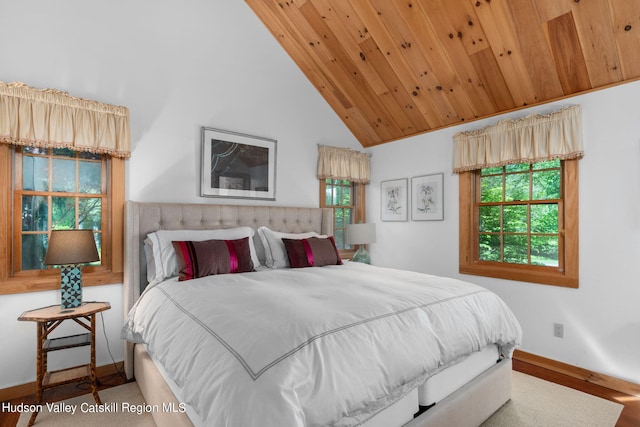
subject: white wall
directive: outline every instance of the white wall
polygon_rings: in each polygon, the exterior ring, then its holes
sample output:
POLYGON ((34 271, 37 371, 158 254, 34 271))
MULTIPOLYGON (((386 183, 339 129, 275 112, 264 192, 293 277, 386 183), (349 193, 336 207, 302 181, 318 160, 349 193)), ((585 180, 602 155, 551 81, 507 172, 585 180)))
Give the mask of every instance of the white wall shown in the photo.
MULTIPOLYGON (((50 87, 66 91, 75 96, 126 106, 130 109, 133 153, 127 164, 127 197, 132 200, 239 204, 264 203, 246 200, 199 198, 198 193, 200 142, 200 127, 206 126, 277 139, 276 201, 267 203, 277 205, 318 206, 318 185, 316 175, 317 143, 358 148, 358 143, 244 2, 231 0, 220 1, 192 0, 177 2, 144 0, 130 1, 89 2, 78 0, 12 2, 0 0, 0 80, 5 82, 20 81, 38 88, 50 87)), ((35 380, 35 324, 15 321, 23 311, 59 303, 58 291, 0 296, 0 389, 35 380)), ((113 308, 103 314, 111 351, 116 361, 122 360, 122 342, 119 337, 122 315, 122 285, 86 287, 85 300, 108 300, 113 308)), ((86 360, 82 350, 52 353, 50 367, 54 369, 86 360)), ((98 330, 98 366, 111 363, 103 333, 98 330)))
POLYGON ((640 225, 640 114, 637 103, 640 96, 640 81, 493 118, 462 125, 372 148, 372 181, 367 196, 369 221, 377 222, 377 241, 370 249, 372 263, 460 278, 483 285, 499 294, 513 310, 523 326, 524 334, 522 350, 640 384, 640 225), (571 289, 458 274, 458 178, 452 171, 452 137, 456 132, 476 129, 496 123, 499 119, 520 117, 534 113, 545 114, 573 104, 582 104, 585 154, 579 165, 580 289, 571 289), (380 181, 428 174, 444 172, 445 220, 395 223, 380 221, 380 181), (553 336, 553 322, 565 324, 565 339, 560 339, 553 336))

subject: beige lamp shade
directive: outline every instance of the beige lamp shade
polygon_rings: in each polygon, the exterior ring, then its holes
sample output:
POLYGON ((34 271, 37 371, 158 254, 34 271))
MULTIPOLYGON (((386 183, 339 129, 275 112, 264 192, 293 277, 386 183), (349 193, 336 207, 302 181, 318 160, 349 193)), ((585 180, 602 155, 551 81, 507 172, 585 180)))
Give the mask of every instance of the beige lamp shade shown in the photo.
POLYGON ((49 241, 44 263, 48 265, 65 265, 87 263, 98 261, 99 257, 92 230, 69 229, 71 230, 52 230, 49 241))
POLYGON ((375 243, 376 239, 376 229, 374 223, 362 223, 358 224, 348 224, 346 227, 346 240, 347 244, 354 245, 359 245, 366 244, 375 243))

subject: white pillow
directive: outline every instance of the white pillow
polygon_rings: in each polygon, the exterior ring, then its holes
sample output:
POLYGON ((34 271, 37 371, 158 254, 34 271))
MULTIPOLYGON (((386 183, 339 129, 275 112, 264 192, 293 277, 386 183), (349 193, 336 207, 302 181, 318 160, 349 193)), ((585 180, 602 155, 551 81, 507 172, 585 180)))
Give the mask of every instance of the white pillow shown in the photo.
POLYGON ((253 237, 255 233, 254 229, 250 227, 237 227, 237 228, 206 230, 160 230, 148 234, 144 244, 147 245, 147 240, 153 255, 153 267, 149 266, 149 256, 147 265, 148 279, 150 271, 155 271, 155 276, 149 282, 155 281, 158 282, 170 277, 178 276, 178 265, 172 241, 201 241, 214 239, 227 240, 241 239, 248 236, 252 260, 254 268, 258 268, 260 264, 253 241, 253 237))
POLYGON ((144 241, 144 250, 146 262, 147 280, 150 284, 155 280, 156 276, 155 262, 153 250, 153 245, 151 240, 148 236, 144 241))
POLYGON ((322 237, 321 235, 315 232, 295 233, 286 233, 274 231, 264 226, 258 228, 258 234, 263 244, 265 251, 265 266, 272 268, 276 268, 289 267, 289 262, 284 243, 281 238, 300 239, 312 237, 322 237))

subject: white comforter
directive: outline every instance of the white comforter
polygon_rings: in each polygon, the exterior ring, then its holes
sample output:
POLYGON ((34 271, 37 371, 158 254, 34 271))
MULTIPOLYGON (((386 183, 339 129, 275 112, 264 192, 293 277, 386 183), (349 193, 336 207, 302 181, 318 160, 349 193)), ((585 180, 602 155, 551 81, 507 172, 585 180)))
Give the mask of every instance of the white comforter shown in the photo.
POLYGON ((497 295, 479 286, 453 279, 347 262, 342 266, 271 270, 249 273, 215 276, 183 282, 172 279, 148 289, 133 308, 123 328, 123 338, 147 344, 148 350, 180 387, 184 401, 192 405, 206 426, 292 426, 353 426, 367 420, 420 384, 436 372, 490 343, 497 343, 508 357, 521 339, 521 329, 513 314, 497 295))

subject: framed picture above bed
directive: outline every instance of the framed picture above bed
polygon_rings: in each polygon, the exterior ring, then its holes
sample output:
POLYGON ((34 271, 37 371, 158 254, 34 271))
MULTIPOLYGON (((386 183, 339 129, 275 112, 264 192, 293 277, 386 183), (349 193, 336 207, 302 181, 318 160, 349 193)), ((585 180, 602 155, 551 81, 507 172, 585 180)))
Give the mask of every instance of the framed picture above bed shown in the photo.
POLYGON ((443 173, 419 176, 411 178, 411 186, 412 212, 411 217, 413 221, 428 220, 444 220, 443 181, 443 173))
POLYGON ((206 127, 202 127, 201 170, 200 195, 206 197, 244 198, 267 200, 275 200, 276 180, 276 140, 206 127))
POLYGON ((381 181, 381 221, 407 221, 408 216, 408 197, 407 195, 408 179, 404 178, 405 179, 400 179, 385 181, 381 181))

